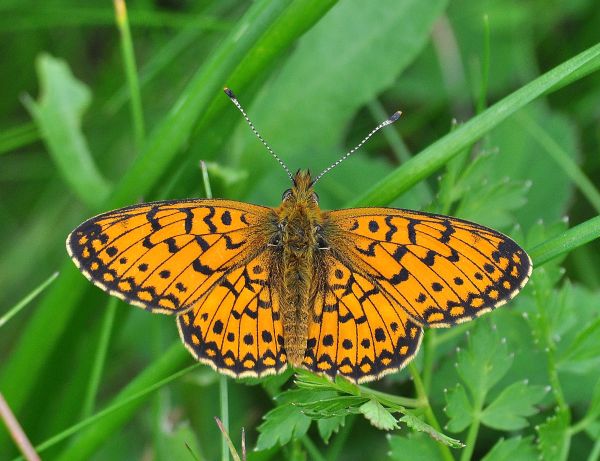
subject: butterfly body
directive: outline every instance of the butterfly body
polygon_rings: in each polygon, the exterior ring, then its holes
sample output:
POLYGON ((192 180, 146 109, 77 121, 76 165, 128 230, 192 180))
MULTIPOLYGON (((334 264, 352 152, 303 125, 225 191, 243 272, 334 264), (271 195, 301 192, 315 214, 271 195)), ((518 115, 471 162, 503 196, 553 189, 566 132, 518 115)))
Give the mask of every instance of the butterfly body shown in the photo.
POLYGON ((101 214, 81 224, 67 237, 67 248, 77 267, 98 287, 130 303, 150 311, 176 315, 181 338, 194 357, 221 372, 236 377, 258 377, 281 372, 290 364, 332 377, 341 375, 357 383, 372 380, 404 367, 418 351, 424 327, 447 327, 469 320, 506 303, 527 283, 532 267, 529 257, 513 240, 491 229, 452 217, 392 208, 361 208, 321 212, 309 172, 297 172, 278 209, 225 200, 192 199, 141 204, 101 214))

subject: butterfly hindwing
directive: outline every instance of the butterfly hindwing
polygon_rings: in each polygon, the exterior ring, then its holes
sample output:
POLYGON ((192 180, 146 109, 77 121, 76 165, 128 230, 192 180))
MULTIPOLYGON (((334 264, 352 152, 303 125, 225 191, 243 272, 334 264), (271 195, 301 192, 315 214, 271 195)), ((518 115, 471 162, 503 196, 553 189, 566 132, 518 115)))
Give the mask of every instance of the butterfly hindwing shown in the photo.
POLYGON ((307 349, 303 366, 312 371, 325 374, 333 379, 338 373, 355 382, 370 381, 397 370, 406 365, 418 350, 422 335, 422 329, 412 321, 398 303, 376 287, 370 278, 359 273, 351 263, 344 263, 335 257, 336 252, 327 250, 329 254, 324 258, 325 272, 324 282, 315 300, 312 316, 309 320, 307 349))
POLYGON ((444 327, 470 320, 503 304, 516 295, 529 279, 532 267, 529 255, 511 239, 496 231, 470 222, 450 217, 399 209, 381 208, 362 208, 328 212, 327 228, 332 245, 344 254, 364 274, 376 281, 377 288, 398 304, 418 324, 431 327, 444 327))
POLYGON ((67 248, 71 257, 87 278, 104 290, 134 305, 156 312, 178 314, 188 309, 204 294, 231 268, 237 266, 252 255, 260 245, 264 245, 268 233, 264 226, 271 209, 227 200, 198 200, 155 202, 128 207, 99 215, 81 224, 67 237, 67 248))
POLYGON ((221 372, 236 377, 256 377, 278 373, 286 369, 286 356, 284 346, 283 328, 280 316, 278 297, 271 285, 270 272, 271 263, 269 253, 265 251, 244 265, 228 272, 217 284, 212 291, 199 300, 192 309, 178 317, 178 324, 181 338, 194 357, 221 372))

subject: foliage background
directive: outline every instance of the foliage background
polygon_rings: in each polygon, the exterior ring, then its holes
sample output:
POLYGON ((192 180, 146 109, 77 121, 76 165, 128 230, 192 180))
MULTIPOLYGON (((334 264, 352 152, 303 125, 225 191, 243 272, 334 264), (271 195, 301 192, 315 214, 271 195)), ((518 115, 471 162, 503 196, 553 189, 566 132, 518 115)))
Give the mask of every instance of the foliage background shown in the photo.
MULTIPOLYGON (((206 367, 198 367, 74 431, 70 439, 48 444, 47 459, 212 459, 222 458, 219 432, 212 416, 224 416, 220 398, 229 410, 229 430, 238 448, 241 427, 245 428, 252 459, 514 459, 599 459, 600 278, 598 242, 582 245, 598 235, 600 156, 598 48, 600 9, 594 0, 563 2, 535 0, 389 0, 367 3, 356 0, 236 2, 232 1, 140 0, 127 3, 129 23, 107 2, 44 1, 0 3, 0 156, 1 317, 57 270, 61 274, 33 301, 0 328, 0 388, 34 444, 41 443, 102 409, 192 364, 178 340, 173 321, 116 303, 88 283, 67 259, 63 241, 70 230, 93 213, 143 200, 205 196, 198 161, 206 159, 214 195, 276 206, 287 183, 284 173, 264 151, 220 89, 231 85, 265 137, 291 168, 324 169, 396 108, 405 115, 318 184, 323 209, 358 203, 392 205, 454 214, 510 233, 542 263, 524 293, 506 307, 466 326, 447 331, 429 331, 414 367, 370 386, 388 395, 415 397, 415 414, 465 443, 467 448, 449 448, 387 416, 399 408, 362 390, 322 386, 335 403, 352 392, 367 399, 347 404, 348 414, 319 406, 304 409, 320 423, 314 424, 295 406, 261 419, 280 402, 302 403, 302 395, 284 391, 294 385, 277 378, 259 382, 226 383, 206 367), (587 49, 587 61, 569 62, 554 82, 536 78, 587 49), (384 404, 379 415, 358 408, 366 401, 384 404), (486 107, 509 96, 511 104, 486 111, 486 107), (565 230, 581 222, 586 230, 565 235, 565 230)), ((4 428, 0 426, 0 459, 18 455, 4 428)))

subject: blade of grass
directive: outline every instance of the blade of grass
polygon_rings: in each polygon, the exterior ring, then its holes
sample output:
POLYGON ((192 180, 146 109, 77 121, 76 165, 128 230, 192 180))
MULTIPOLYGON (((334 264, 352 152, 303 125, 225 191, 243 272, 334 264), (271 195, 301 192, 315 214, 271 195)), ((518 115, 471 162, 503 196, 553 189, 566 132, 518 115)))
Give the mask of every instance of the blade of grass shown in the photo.
POLYGON ((116 312, 118 302, 118 298, 112 297, 108 303, 105 311, 101 329, 101 333, 88 386, 84 402, 82 416, 85 418, 91 416, 94 410, 96 398, 98 391, 108 349, 116 312))
POLYGON ((4 325, 13 317, 17 314, 42 292, 59 276, 59 272, 52 273, 52 275, 33 290, 0 318, 0 328, 4 325))
MULTIPOLYGON (((43 28, 55 28, 90 26, 114 26, 114 11, 108 8, 46 8, 42 5, 34 9, 28 8, 20 10, 5 11, 0 17, 0 28, 5 31, 13 31, 33 30, 43 28)), ((130 11, 130 23, 135 26, 163 28, 167 27, 172 28, 193 27, 206 30, 226 30, 231 26, 228 22, 204 15, 193 15, 155 10, 149 10, 136 9, 130 11)))
POLYGON ((38 130, 34 123, 27 123, 5 130, 0 134, 0 155, 5 154, 19 148, 32 143, 40 139, 40 135, 38 130))
POLYGON ((529 251, 530 256, 534 262, 534 267, 539 266, 562 254, 569 252, 576 248, 600 237, 600 216, 596 216, 568 230, 560 235, 546 241, 536 246, 529 251))
POLYGON ((568 60, 512 93, 450 133, 426 148, 419 154, 413 157, 352 202, 350 206, 384 205, 388 204, 417 183, 432 174, 452 158, 519 109, 544 94, 556 88, 559 83, 583 68, 587 71, 600 65, 600 44, 597 44, 568 60))
POLYGON ((124 0, 114 0, 114 6, 117 26, 119 30, 121 50, 129 91, 130 103, 135 142, 138 152, 141 151, 145 136, 145 131, 142 104, 135 57, 127 13, 127 8, 124 0))

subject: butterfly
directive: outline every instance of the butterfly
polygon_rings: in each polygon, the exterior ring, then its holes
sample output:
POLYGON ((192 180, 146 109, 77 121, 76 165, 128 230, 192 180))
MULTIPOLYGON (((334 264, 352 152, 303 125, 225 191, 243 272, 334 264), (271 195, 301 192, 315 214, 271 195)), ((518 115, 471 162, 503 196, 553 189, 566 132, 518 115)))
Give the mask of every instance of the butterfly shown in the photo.
POLYGON ((110 294, 145 310, 176 316, 181 340, 197 360, 233 377, 259 377, 280 373, 291 365, 334 378, 339 374, 354 382, 372 381, 402 368, 417 354, 425 327, 447 327, 466 322, 506 303, 524 287, 533 268, 528 254, 511 239, 494 230, 458 218, 396 208, 358 208, 329 211, 320 210, 314 186, 318 179, 363 144, 370 136, 399 117, 397 113, 374 129, 359 145, 314 179, 307 170, 292 175, 256 130, 232 92, 225 90, 261 141, 286 170, 293 186, 284 193, 280 207, 272 208, 223 199, 193 199, 143 203, 104 213, 83 222, 67 238, 67 250, 80 271, 93 283, 110 294))

